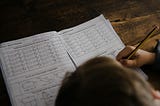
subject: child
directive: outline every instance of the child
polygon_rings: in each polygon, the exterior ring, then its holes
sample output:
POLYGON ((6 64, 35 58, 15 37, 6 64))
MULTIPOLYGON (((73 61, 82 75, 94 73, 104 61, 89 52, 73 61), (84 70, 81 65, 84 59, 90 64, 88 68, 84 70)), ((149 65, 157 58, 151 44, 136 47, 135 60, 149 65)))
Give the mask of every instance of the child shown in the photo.
POLYGON ((116 59, 125 66, 130 67, 140 67, 146 64, 153 64, 155 60, 155 53, 148 52, 143 50, 138 50, 135 54, 132 59, 129 60, 124 58, 125 57, 129 55, 129 53, 135 49, 135 47, 131 46, 127 46, 117 55, 116 59))
POLYGON ((159 67, 160 63, 160 39, 157 43, 156 47, 155 48, 155 52, 153 53, 142 50, 138 50, 132 59, 128 60, 126 59, 122 59, 127 56, 128 56, 129 53, 135 49, 135 47, 131 46, 127 46, 117 55, 116 59, 120 62, 125 66, 130 67, 140 67, 146 64, 153 64, 151 65, 155 68, 154 69, 160 70, 160 65, 159 67))
POLYGON ((147 52, 142 50, 138 50, 137 52, 131 60, 123 59, 123 57, 125 57, 135 48, 131 46, 128 46, 122 50, 117 56, 117 61, 110 58, 104 57, 98 57, 90 60, 85 63, 77 68, 76 71, 67 75, 63 82, 58 94, 56 101, 56 106, 160 106, 160 93, 152 88, 147 81, 142 78, 137 72, 132 70, 126 67, 139 67, 145 64, 153 64, 157 57, 158 56, 154 53, 147 52))

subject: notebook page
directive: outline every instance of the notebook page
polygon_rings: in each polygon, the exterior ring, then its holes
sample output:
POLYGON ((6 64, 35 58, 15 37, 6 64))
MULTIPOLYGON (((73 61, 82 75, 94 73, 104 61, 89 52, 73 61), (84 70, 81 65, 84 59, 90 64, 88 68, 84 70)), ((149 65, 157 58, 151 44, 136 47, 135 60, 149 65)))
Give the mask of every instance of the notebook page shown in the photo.
POLYGON ((0 56, 3 70, 2 71, 7 87, 12 105, 15 106, 53 106, 54 104, 58 89, 66 71, 72 71, 75 69, 68 55, 63 46, 61 41, 57 35, 56 32, 48 32, 26 38, 1 44, 0 52, 0 56))
POLYGON ((109 21, 105 19, 103 15, 100 15, 100 16, 87 22, 72 28, 65 30, 59 32, 60 35, 64 42, 65 42, 66 48, 69 53, 77 65, 79 65, 86 61, 87 60, 96 56, 106 56, 115 57, 119 51, 123 48, 124 48, 124 45, 118 36, 113 29, 109 21))
MULTIPOLYGON (((66 47, 66 49, 69 53, 73 60, 77 66, 81 65, 81 64, 90 59, 97 56, 105 56, 113 58, 117 57, 116 56, 125 46, 119 37, 114 30, 112 26, 109 21, 108 19, 107 21, 103 15, 100 15, 100 16, 93 19, 89 21, 72 28, 64 30, 59 32, 59 34, 64 43, 66 47)), ((148 79, 148 76, 139 68, 134 69, 139 72, 145 79, 148 79)))

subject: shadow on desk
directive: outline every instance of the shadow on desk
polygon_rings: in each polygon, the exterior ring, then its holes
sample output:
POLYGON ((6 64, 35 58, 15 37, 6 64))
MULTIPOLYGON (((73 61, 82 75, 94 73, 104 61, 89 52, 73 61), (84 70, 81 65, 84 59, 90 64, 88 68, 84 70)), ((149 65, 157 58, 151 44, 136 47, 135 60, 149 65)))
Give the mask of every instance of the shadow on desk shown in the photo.
MULTIPOLYGON (((97 12, 104 14, 104 16, 110 20, 115 30, 125 45, 134 45, 138 43, 143 39, 146 34, 145 33, 152 25, 157 24, 160 26, 160 0, 0 0, 0 10, 1 14, 0 21, 1 28, 0 29, 1 36, 0 37, 0 43, 3 42, 21 38, 44 32, 56 30, 57 31, 74 26, 93 18, 97 16, 97 12)), ((8 97, 4 82, 0 71, 0 96, 1 106, 10 106, 9 97, 8 97)), ((149 80, 155 88, 160 90, 160 72, 156 72, 150 71, 146 67, 144 72, 149 76, 149 80)), ((148 43, 150 47, 151 43, 148 43)))
POLYGON ((143 66, 142 69, 148 76, 150 78, 148 80, 155 89, 160 90, 160 83, 156 83, 159 81, 160 75, 160 70, 157 70, 152 67, 148 65, 149 66, 143 66))
POLYGON ((1 84, 0 89, 0 101, 4 101, 0 103, 1 106, 11 106, 11 104, 9 100, 9 98, 6 87, 4 83, 4 82, 1 71, 0 69, 0 86, 1 84))

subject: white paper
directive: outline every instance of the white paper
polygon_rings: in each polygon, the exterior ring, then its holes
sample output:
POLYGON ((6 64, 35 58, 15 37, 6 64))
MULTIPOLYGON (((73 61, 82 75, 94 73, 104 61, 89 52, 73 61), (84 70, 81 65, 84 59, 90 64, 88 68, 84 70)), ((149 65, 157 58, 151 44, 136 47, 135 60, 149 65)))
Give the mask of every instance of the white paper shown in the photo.
POLYGON ((1 61, 3 66, 3 70, 2 70, 4 77, 9 93, 11 100, 13 106, 54 106, 55 99, 60 85, 65 73, 69 71, 73 71, 75 69, 67 53, 63 47, 62 43, 58 36, 57 36, 56 32, 47 32, 49 33, 45 33, 22 39, 5 43, 2 44, 0 49, 1 53, 1 61))
POLYGON ((66 72, 75 70, 75 66, 78 66, 90 59, 97 56, 109 56, 114 58, 120 50, 124 48, 124 45, 118 36, 113 29, 109 21, 106 20, 102 15, 98 17, 80 25, 58 32, 54 31, 40 34, 25 38, 13 41, 6 42, 1 44, 0 51, 0 56, 2 72, 6 85, 10 98, 11 102, 13 106, 54 106, 55 99, 62 80, 66 72))
POLYGON ((102 16, 102 15, 98 17, 87 22, 72 28, 58 32, 65 43, 67 50, 75 62, 78 66, 87 60, 96 56, 106 56, 115 57, 120 50, 124 48, 124 45, 118 36, 113 29, 109 21, 107 20, 102 16))

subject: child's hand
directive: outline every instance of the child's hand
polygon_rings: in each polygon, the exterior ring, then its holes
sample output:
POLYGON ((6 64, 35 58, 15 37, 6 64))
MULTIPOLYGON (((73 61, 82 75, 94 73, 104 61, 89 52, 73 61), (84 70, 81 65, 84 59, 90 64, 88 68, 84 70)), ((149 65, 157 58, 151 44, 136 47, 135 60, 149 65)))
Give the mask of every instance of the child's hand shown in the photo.
POLYGON ((126 57, 136 48, 133 46, 127 46, 121 51, 120 51, 116 58, 122 65, 129 67, 139 67, 146 64, 152 64, 154 62, 155 58, 155 53, 148 52, 140 49, 137 51, 133 57, 134 58, 132 58, 128 60, 129 59, 123 59, 126 57))

